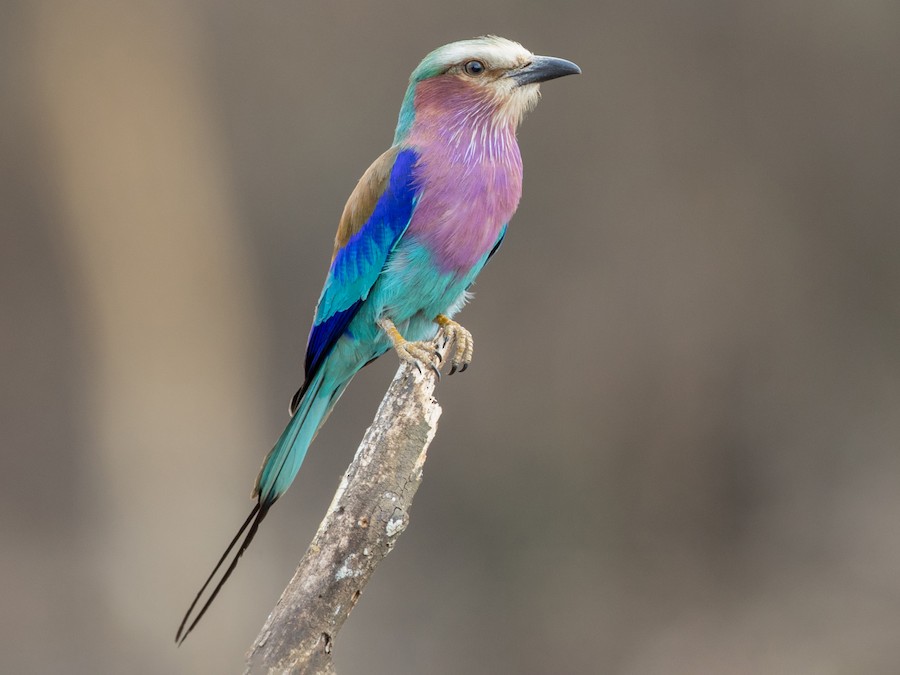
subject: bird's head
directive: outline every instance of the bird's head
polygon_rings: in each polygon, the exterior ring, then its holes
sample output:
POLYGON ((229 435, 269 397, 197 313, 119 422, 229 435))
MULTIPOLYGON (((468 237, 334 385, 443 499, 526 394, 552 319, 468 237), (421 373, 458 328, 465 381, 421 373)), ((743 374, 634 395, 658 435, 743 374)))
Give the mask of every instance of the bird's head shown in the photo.
POLYGON ((548 80, 582 72, 577 65, 564 59, 534 55, 517 42, 495 36, 485 36, 444 45, 428 54, 412 73, 401 110, 394 142, 398 143, 404 139, 415 122, 417 115, 428 115, 437 119, 451 115, 457 118, 468 115, 489 115, 494 122, 518 125, 525 113, 536 105, 540 95, 539 84, 548 80))

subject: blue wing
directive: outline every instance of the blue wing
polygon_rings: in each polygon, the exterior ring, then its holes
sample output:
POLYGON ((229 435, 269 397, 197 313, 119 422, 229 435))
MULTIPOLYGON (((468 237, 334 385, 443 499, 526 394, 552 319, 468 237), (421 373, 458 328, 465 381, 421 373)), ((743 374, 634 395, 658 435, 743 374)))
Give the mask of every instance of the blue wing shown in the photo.
POLYGON ((418 189, 414 182, 413 168, 418 158, 414 151, 407 149, 397 153, 383 189, 366 221, 356 232, 352 233, 336 251, 318 303, 315 318, 308 340, 305 364, 305 382, 292 401, 291 410, 292 415, 305 391, 306 383, 310 383, 337 341, 344 333, 369 293, 392 251, 408 226, 418 197, 418 189))

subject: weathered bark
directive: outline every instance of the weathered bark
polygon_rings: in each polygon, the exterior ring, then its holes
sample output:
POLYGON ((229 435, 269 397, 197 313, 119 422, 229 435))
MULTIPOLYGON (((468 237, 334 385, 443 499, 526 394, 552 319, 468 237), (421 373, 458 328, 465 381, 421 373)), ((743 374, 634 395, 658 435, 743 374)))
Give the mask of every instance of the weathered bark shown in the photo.
POLYGON ((419 373, 414 366, 401 365, 339 486, 325 517, 294 575, 260 632, 247 656, 247 673, 269 672, 334 675, 332 648, 336 637, 378 564, 386 557, 407 525, 412 500, 421 481, 427 448, 435 434, 441 409, 433 397, 436 378, 432 372, 419 373))

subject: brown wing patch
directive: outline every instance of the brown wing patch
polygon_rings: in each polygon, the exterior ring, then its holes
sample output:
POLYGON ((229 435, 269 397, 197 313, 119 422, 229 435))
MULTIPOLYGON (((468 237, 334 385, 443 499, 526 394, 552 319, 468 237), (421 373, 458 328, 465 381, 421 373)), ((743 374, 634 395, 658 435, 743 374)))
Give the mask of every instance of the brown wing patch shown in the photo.
POLYGON ((393 146, 372 163, 363 175, 354 189, 345 206, 340 220, 335 240, 335 246, 332 259, 354 234, 358 232, 367 221, 373 212, 378 200, 386 188, 394 161, 399 151, 399 147, 393 146))

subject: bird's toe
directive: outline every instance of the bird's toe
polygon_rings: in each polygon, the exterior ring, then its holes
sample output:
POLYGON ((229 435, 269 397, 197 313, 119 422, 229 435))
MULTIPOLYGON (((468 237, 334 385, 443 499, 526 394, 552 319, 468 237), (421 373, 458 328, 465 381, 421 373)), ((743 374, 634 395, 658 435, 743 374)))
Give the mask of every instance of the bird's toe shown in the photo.
POLYGON ((423 342, 404 342, 396 348, 401 360, 414 365, 419 372, 423 372, 423 366, 429 367, 440 379, 440 371, 438 365, 441 361, 441 356, 431 341, 423 342))
POLYGON ((453 344, 450 375, 465 371, 471 363, 474 349, 474 342, 471 332, 458 323, 444 317, 439 320, 440 330, 439 336, 443 336, 443 345, 453 344))

